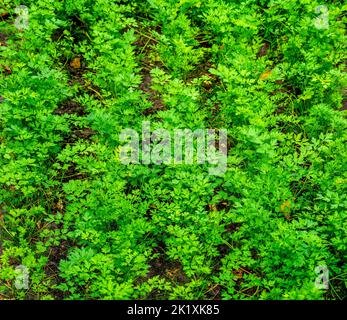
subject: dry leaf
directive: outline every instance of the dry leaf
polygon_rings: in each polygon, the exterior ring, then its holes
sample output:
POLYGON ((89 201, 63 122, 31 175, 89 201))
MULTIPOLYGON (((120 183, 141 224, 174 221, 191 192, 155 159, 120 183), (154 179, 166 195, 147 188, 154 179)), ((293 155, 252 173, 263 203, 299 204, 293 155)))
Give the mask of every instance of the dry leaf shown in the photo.
POLYGON ((56 207, 59 211, 63 211, 64 210, 64 206, 62 200, 59 200, 56 205, 56 207))
POLYGON ((270 76, 272 72, 272 70, 269 70, 261 74, 259 79, 262 80, 264 80, 270 76))
POLYGON ((4 67, 4 68, 7 73, 8 74, 12 74, 12 71, 9 67, 5 66, 4 67))
POLYGON ((208 205, 210 210, 213 211, 218 211, 218 210, 215 204, 210 204, 208 205))
POLYGON ((291 206, 291 202, 288 200, 287 200, 281 204, 280 208, 281 212, 286 213, 288 213, 290 210, 291 206))
POLYGON ((78 58, 75 58, 71 61, 70 66, 75 69, 77 69, 81 67, 81 63, 80 58, 76 57, 78 58))

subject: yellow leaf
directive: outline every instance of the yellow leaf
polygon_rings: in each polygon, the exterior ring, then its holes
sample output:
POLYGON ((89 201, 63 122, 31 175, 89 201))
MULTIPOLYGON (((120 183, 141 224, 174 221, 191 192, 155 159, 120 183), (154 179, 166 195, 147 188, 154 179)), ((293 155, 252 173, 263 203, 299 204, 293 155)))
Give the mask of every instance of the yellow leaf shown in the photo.
POLYGON ((269 70, 261 74, 259 79, 262 80, 264 80, 270 76, 272 72, 272 70, 269 70))
POLYGON ((218 210, 215 204, 210 204, 208 205, 210 210, 213 211, 218 211, 218 210))
POLYGON ((288 200, 287 200, 281 204, 280 208, 281 212, 286 213, 288 213, 290 210, 291 206, 291 202, 288 200))
POLYGON ((73 68, 77 69, 81 67, 81 63, 80 58, 76 57, 78 58, 75 58, 71 61, 70 66, 73 68))

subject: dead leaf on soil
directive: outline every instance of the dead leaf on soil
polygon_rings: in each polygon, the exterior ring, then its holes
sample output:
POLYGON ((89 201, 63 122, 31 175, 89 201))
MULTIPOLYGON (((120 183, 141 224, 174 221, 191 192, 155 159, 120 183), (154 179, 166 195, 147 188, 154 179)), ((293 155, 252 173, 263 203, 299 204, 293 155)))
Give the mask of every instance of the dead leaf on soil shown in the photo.
POLYGON ((78 57, 76 58, 75 58, 71 61, 70 66, 75 69, 77 69, 81 68, 81 61, 79 57, 78 57))

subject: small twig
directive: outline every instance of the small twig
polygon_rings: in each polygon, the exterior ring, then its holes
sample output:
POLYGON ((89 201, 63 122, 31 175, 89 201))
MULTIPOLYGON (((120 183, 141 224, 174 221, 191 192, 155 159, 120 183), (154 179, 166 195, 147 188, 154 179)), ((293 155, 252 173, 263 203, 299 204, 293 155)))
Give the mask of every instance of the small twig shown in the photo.
POLYGON ((148 39, 146 43, 143 47, 140 52, 140 54, 142 54, 144 50, 145 50, 149 43, 150 43, 151 39, 148 39))
POLYGON ((155 39, 150 36, 143 33, 138 30, 135 30, 136 33, 140 34, 140 35, 149 39, 157 43, 159 42, 159 41, 155 39))

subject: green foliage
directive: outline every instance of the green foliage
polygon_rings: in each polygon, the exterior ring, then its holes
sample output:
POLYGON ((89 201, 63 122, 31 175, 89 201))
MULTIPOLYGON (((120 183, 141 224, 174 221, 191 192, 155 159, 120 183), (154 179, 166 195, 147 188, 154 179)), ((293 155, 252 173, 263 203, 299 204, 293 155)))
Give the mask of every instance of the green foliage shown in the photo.
POLYGON ((318 1, 298 0, 279 1, 175 0, 121 1, 99 0, 40 0, 12 1, 4 0, 0 10, 0 299, 345 299, 347 283, 346 119, 345 30, 347 8, 338 1, 328 1, 329 27, 323 30, 316 27, 318 1), (201 128, 228 128, 228 168, 224 176, 210 176, 205 165, 123 165, 118 158, 120 132, 127 127, 140 132, 143 121, 150 121, 154 129, 201 128), (15 7, 20 4, 28 5, 30 16, 29 28, 21 31, 14 27, 15 7), (326 264, 330 273, 329 291, 315 289, 315 267, 326 264), (25 265, 29 271, 29 288, 22 290, 15 287, 16 267, 25 265))

